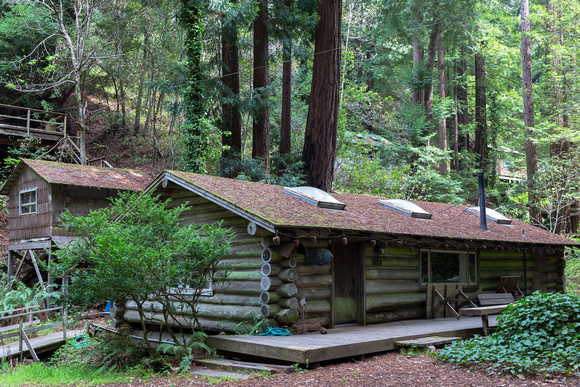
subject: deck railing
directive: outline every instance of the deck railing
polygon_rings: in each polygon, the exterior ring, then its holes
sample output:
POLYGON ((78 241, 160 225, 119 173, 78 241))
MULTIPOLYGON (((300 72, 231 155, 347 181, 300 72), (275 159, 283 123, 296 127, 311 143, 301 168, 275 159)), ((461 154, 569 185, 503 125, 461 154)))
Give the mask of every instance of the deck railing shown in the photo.
POLYGON ((41 307, 36 305, 4 311, 0 311, 0 321, 12 319, 17 319, 18 323, 0 328, 0 340, 17 337, 19 341, 19 353, 21 357, 25 343, 34 360, 38 361, 39 359, 28 337, 28 334, 61 326, 63 327, 63 340, 66 340, 66 311, 62 306, 38 310, 33 310, 41 307), (61 321, 45 325, 34 327, 34 325, 40 324, 41 320, 32 318, 37 315, 55 311, 60 311, 61 321), (15 314, 12 313, 19 312, 15 314))
POLYGON ((29 108, 20 107, 11 105, 0 104, 0 128, 7 128, 24 132, 29 136, 34 136, 34 132, 43 132, 53 134, 60 134, 66 137, 67 129, 67 115, 65 114, 29 108))

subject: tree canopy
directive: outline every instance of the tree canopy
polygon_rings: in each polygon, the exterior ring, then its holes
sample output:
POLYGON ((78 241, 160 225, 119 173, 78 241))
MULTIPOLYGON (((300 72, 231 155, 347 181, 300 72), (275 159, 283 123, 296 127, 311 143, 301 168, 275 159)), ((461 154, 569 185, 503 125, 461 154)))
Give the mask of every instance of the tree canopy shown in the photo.
POLYGON ((575 197, 579 171, 576 153, 578 112, 579 4, 569 0, 530 1, 528 13, 523 2, 499 0, 425 1, 386 1, 236 0, 207 2, 198 0, 42 2, 21 0, 1 2, 0 34, 2 95, 5 102, 68 112, 80 135, 103 129, 85 121, 87 101, 102 106, 100 123, 109 135, 120 135, 129 142, 142 144, 147 162, 159 161, 162 167, 279 183, 310 184, 326 189, 368 193, 411 199, 460 202, 477 194, 475 172, 485 171, 489 204, 508 214, 557 232, 574 233, 578 226, 575 197), (332 53, 335 57, 322 71, 319 64, 332 53), (330 18, 325 8, 331 3, 339 7, 330 18), (533 127, 529 118, 530 105, 533 109, 533 127), (538 166, 530 165, 534 152, 538 166), (329 85, 329 94, 319 87, 329 85), (322 42, 332 36, 333 42, 322 42))

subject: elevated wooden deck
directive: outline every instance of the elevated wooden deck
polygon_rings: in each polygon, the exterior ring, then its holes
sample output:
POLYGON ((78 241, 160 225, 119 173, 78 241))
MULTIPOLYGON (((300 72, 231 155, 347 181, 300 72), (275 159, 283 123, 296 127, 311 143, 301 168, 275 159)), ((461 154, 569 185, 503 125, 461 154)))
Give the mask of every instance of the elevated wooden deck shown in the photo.
POLYGON ((396 349, 396 342, 416 338, 434 336, 470 338, 476 334, 483 334, 480 318, 467 317, 459 320, 452 318, 425 320, 410 320, 364 326, 347 326, 328 330, 327 334, 314 333, 305 335, 279 336, 228 335, 222 336, 210 336, 206 343, 223 355, 242 358, 271 359, 284 363, 291 363, 310 364, 346 358, 357 357, 396 349))
POLYGON ((46 141, 57 142, 64 138, 67 133, 67 117, 65 114, 15 106, 10 105, 0 104, 0 143, 8 143, 6 139, 1 137, 14 136, 20 137, 31 136, 46 141))

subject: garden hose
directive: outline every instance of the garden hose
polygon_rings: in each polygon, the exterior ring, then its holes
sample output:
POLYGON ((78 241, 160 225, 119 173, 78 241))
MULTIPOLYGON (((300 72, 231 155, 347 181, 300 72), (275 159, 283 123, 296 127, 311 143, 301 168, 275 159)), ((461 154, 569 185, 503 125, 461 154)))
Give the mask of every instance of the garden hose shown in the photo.
POLYGON ((79 349, 87 347, 90 343, 90 339, 87 337, 85 333, 87 328, 91 322, 90 322, 85 325, 85 326, 82 332, 84 332, 74 338, 72 344, 73 348, 79 349))
POLYGON ((253 335, 262 336, 285 336, 292 335, 292 334, 289 330, 282 328, 272 327, 268 327, 261 331, 261 332, 257 330, 253 333, 253 335))

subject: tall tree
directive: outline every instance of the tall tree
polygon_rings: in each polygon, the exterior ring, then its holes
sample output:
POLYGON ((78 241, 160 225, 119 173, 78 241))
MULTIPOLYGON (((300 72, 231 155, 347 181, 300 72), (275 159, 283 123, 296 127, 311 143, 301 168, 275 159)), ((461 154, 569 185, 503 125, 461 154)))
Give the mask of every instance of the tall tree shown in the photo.
MULTIPOLYGON (((238 33, 236 22, 232 20, 227 23, 224 19, 224 24, 222 32, 222 82, 224 87, 223 91, 222 116, 222 145, 224 145, 224 149, 222 153, 222 157, 241 157, 241 116, 239 108, 240 81, 239 70, 238 33)), ((237 0, 233 0, 232 3, 237 3, 237 0)))
POLYGON ((268 0, 260 0, 258 6, 258 12, 254 21, 254 78, 253 82, 254 94, 256 105, 253 122, 253 137, 252 158, 262 158, 266 171, 269 171, 270 161, 270 132, 268 99, 269 71, 269 64, 268 57, 269 53, 268 40, 269 29, 268 28, 268 0))
POLYGON ((475 58, 475 120, 476 128, 474 136, 474 151, 478 156, 478 165, 481 170, 486 170, 486 161, 488 140, 487 125, 487 115, 486 113, 487 105, 485 79, 485 59, 482 53, 476 53, 475 58))
MULTIPOLYGON (((36 93, 48 90, 54 90, 64 85, 71 85, 74 89, 74 102, 79 131, 79 139, 80 159, 82 164, 87 164, 86 143, 86 136, 88 129, 86 118, 86 111, 87 101, 85 93, 85 77, 98 58, 98 45, 94 36, 94 17, 97 12, 97 3, 93 0, 78 0, 71 3, 58 0, 15 0, 11 3, 29 6, 31 11, 37 12, 50 22, 32 25, 28 28, 42 31, 47 39, 36 46, 35 51, 45 47, 45 43, 55 36, 59 38, 64 49, 61 53, 66 57, 62 71, 41 84, 32 84, 24 79, 17 79, 10 87, 22 92, 36 93)), ((32 60, 36 53, 26 53, 26 60, 32 60)))
POLYGON ((532 66, 529 11, 529 4, 528 0, 521 0, 521 36, 522 68, 523 90, 524 122, 526 128, 525 132, 526 144, 526 161, 528 194, 529 212, 530 222, 535 225, 541 225, 541 220, 540 211, 538 208, 538 198, 534 188, 534 181, 535 175, 538 169, 537 162, 537 151, 535 142, 533 140, 534 116, 533 95, 532 66))
POLYGON ((342 13, 342 0, 321 0, 318 7, 319 20, 315 34, 315 48, 310 99, 302 159, 304 163, 307 184, 325 191, 331 191, 333 181, 338 119, 340 76, 341 23, 342 13))
MULTIPOLYGON (((292 103, 291 99, 292 76, 292 48, 288 41, 287 37, 283 43, 283 58, 282 101, 281 124, 280 154, 289 154, 291 150, 291 109, 292 103)), ((292 6, 292 0, 284 0, 284 5, 289 11, 292 6)))
POLYGON ((203 27, 201 23, 201 8, 198 0, 182 0, 182 6, 180 16, 181 22, 186 32, 184 45, 187 57, 187 85, 185 89, 183 101, 186 121, 182 128, 185 146, 184 162, 186 170, 196 173, 205 173, 205 160, 208 149, 208 131, 202 120, 204 112, 202 77, 202 35, 203 27))
MULTIPOLYGON (((438 69, 439 73, 438 78, 438 93, 439 99, 444 105, 445 99, 445 77, 444 46, 443 39, 445 34, 441 31, 437 37, 438 65, 438 69)), ((447 151, 447 131, 445 114, 443 113, 440 118, 439 129, 439 148, 443 151, 447 151)), ((446 159, 441 159, 439 167, 439 172, 443 174, 447 173, 447 163, 446 159)))

